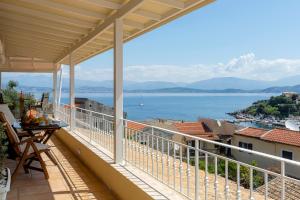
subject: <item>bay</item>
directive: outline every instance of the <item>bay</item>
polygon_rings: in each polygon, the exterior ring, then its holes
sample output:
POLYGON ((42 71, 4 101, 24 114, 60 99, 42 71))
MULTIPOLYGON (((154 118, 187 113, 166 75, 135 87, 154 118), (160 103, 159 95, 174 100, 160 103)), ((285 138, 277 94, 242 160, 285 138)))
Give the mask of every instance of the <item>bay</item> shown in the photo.
MULTIPOLYGON (((149 93, 124 93, 124 111, 127 112, 128 119, 142 121, 157 118, 191 121, 195 121, 199 118, 204 118, 223 119, 232 120, 233 118, 225 113, 227 113, 239 110, 247 107, 257 100, 267 99, 278 94, 264 93, 149 93)), ((113 94, 109 93, 76 93, 75 97, 82 97, 92 99, 106 105, 113 106, 113 94)), ((63 92, 61 102, 68 103, 68 94, 63 92)))

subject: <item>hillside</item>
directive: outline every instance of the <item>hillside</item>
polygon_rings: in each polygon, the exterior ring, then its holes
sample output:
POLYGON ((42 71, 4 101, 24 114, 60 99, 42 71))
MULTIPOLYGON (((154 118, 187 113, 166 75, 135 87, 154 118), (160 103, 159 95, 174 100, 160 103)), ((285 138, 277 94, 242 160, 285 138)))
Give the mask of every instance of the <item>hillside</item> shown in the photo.
MULTIPOLYGON (((208 79, 194 82, 190 83, 172 82, 164 81, 151 81, 137 82, 133 80, 124 80, 124 90, 152 90, 172 88, 185 88, 205 90, 225 90, 229 89, 242 90, 263 90, 267 88, 268 90, 262 92, 280 92, 290 90, 295 91, 299 91, 299 88, 288 87, 296 85, 300 85, 300 75, 289 77, 273 81, 266 81, 245 79, 233 77, 221 77, 208 79)), ((7 74, 4 79, 2 84, 6 85, 8 80, 15 80, 19 82, 21 86, 34 87, 38 85, 40 87, 52 87, 52 77, 49 75, 36 75, 31 78, 28 78, 28 75, 20 75, 16 76, 7 74)), ((89 87, 94 88, 98 87, 105 88, 113 88, 113 80, 101 80, 97 81, 93 80, 87 80, 75 79, 75 87, 78 88, 89 87)), ((63 88, 69 88, 69 81, 67 78, 63 78, 63 88)))
POLYGON ((290 116, 290 115, 295 116, 300 116, 300 95, 294 94, 296 95, 288 95, 272 96, 270 99, 266 100, 262 100, 255 102, 250 106, 249 107, 237 112, 232 113, 232 115, 238 116, 239 115, 249 116, 263 118, 268 118, 273 117, 279 119, 284 119, 290 116))

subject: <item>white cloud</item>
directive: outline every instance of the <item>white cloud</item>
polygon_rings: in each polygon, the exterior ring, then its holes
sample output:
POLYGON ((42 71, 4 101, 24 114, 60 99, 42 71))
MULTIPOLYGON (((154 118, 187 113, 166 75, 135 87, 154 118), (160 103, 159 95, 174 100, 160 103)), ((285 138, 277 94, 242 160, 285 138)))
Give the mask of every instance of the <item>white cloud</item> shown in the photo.
MULTIPOLYGON (((300 74, 300 59, 285 59, 281 58, 275 59, 261 59, 256 57, 254 53, 249 53, 238 57, 230 59, 227 63, 219 63, 206 65, 200 64, 187 66, 167 65, 139 65, 126 67, 124 72, 125 80, 138 81, 159 81, 182 82, 191 82, 216 77, 236 77, 260 80, 274 80, 298 74, 300 74)), ((90 70, 86 70, 79 66, 76 72, 76 76, 80 79, 89 80, 111 80, 113 75, 112 68, 99 68, 90 70)))

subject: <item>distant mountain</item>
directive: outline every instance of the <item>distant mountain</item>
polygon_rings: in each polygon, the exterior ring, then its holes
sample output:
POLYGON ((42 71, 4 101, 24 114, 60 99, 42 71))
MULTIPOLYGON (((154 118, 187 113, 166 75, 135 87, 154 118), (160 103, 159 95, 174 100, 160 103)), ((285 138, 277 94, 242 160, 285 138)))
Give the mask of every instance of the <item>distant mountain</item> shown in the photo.
POLYGON ((128 83, 128 81, 125 81, 124 85, 124 89, 129 90, 152 90, 166 88, 170 88, 181 87, 185 85, 184 83, 175 83, 171 82, 157 81, 137 82, 134 82, 128 83))
POLYGON ((230 88, 233 89, 250 90, 259 89, 263 89, 272 86, 271 82, 265 81, 251 80, 238 78, 232 77, 222 77, 218 78, 214 78, 196 82, 187 85, 187 87, 192 88, 200 89, 213 90, 221 90, 230 88))
MULTIPOLYGON (((226 89, 235 90, 262 90, 267 88, 300 85, 300 75, 296 75, 294 76, 285 78, 274 81, 265 81, 245 79, 233 77, 222 77, 209 79, 195 82, 191 83, 176 83, 164 81, 148 81, 144 82, 128 81, 129 80, 124 81, 124 90, 156 90, 160 89, 164 90, 168 88, 182 88, 187 88, 187 90, 193 89, 208 90, 228 90, 226 89)), ((5 75, 3 78, 3 85, 7 84, 8 80, 17 80, 20 84, 21 87, 52 87, 52 76, 35 75, 34 77, 25 75, 20 75, 16 76, 12 75, 5 75)), ((85 80, 75 79, 75 89, 90 88, 103 88, 100 90, 108 90, 113 88, 113 80, 99 81, 85 80)), ((69 89, 69 81, 66 77, 63 80, 63 89, 69 89)))
POLYGON ((295 92, 300 93, 300 85, 294 85, 296 86, 292 86, 276 87, 272 87, 261 90, 260 92, 267 93, 280 93, 288 91, 289 92, 295 92))
POLYGON ((125 92, 134 93, 250 93, 257 92, 259 91, 253 90, 247 90, 233 89, 215 90, 207 90, 190 88, 182 87, 176 87, 172 88, 167 88, 148 90, 128 90, 125 92))
POLYGON ((294 75, 296 76, 292 76, 284 78, 274 81, 271 82, 272 86, 291 86, 300 85, 300 75, 294 75))

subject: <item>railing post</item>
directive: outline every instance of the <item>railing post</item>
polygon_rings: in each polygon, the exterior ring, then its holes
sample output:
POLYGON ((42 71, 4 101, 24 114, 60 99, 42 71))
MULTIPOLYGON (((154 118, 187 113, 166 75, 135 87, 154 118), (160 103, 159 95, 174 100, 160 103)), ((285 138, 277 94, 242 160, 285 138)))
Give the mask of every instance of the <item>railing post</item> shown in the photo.
POLYGON ((53 72, 53 88, 52 103, 53 115, 54 119, 56 117, 57 105, 57 71, 56 64, 55 66, 54 64, 55 68, 53 72))
POLYGON ((90 135, 90 139, 89 137, 90 142, 92 142, 93 128, 93 124, 92 113, 93 112, 89 111, 89 121, 90 135))
POLYGON ((114 122, 115 126, 114 127, 114 135, 115 133, 114 142, 114 159, 115 163, 122 163, 124 159, 123 158, 123 137, 124 133, 123 122, 123 23, 122 19, 116 19, 114 23, 114 122))
POLYGON ((281 184, 281 190, 282 188, 281 195, 281 200, 285 200, 285 162, 283 161, 281 161, 281 179, 282 177, 281 184))
POLYGON ((195 200, 199 200, 199 188, 200 190, 199 185, 199 150, 198 152, 199 148, 199 140, 195 140, 195 200))
POLYGON ((75 73, 75 67, 73 63, 72 57, 72 53, 70 53, 69 58, 69 62, 70 70, 69 68, 70 78, 69 76, 70 82, 70 92, 69 96, 70 100, 70 128, 72 132, 75 128, 75 93, 74 89, 75 73))

